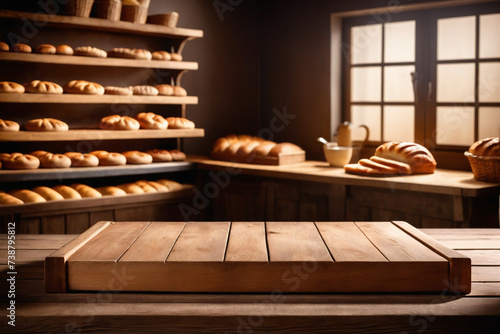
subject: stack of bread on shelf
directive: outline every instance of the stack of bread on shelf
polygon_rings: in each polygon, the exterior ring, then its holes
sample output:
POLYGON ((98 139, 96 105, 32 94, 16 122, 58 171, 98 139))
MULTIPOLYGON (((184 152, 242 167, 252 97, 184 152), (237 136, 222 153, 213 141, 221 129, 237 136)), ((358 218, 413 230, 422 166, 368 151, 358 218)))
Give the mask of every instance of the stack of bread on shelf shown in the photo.
POLYGON ((259 137, 244 135, 228 135, 217 140, 214 145, 211 154, 212 159, 220 160, 262 164, 280 164, 280 160, 287 156, 294 157, 293 162, 305 161, 305 152, 298 146, 292 143, 277 143, 273 141, 265 140, 259 137))
POLYGON ((413 174, 430 174, 434 173, 437 163, 430 151, 422 145, 410 142, 388 142, 381 145, 375 150, 375 154, 369 158, 360 159, 357 163, 344 166, 344 170, 348 173, 361 175, 372 176, 410 175, 413 174))
POLYGON ((6 192, 0 190, 0 205, 15 205, 31 203, 41 203, 51 201, 57 201, 74 199, 93 198, 99 198, 105 196, 118 196, 135 195, 148 193, 167 192, 182 190, 183 186, 176 181, 164 179, 154 180, 156 181, 141 180, 131 183, 126 183, 113 186, 104 186, 95 188, 84 184, 78 183, 70 185, 58 185, 50 187, 46 186, 40 186, 30 189, 17 189, 6 192))

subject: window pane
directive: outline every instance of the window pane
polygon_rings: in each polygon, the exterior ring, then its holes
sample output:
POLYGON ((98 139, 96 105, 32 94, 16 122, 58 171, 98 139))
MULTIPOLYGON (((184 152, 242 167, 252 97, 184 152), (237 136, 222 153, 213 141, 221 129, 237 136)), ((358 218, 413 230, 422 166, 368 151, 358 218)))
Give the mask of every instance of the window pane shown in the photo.
POLYGON ((465 107, 457 106, 455 107, 437 107, 436 134, 436 140, 437 144, 450 145, 457 145, 470 146, 474 141, 474 107, 465 107))
POLYGON ((479 58, 491 58, 500 57, 500 38, 499 34, 500 30, 500 14, 491 14, 487 15, 480 15, 479 48, 479 58))
POLYGON ((474 64, 439 64, 437 67, 437 102, 474 102, 475 99, 474 94, 474 85, 475 71, 474 64))
POLYGON ((408 141, 412 142, 415 141, 414 134, 414 106, 385 106, 384 109, 383 136, 384 141, 408 141))
POLYGON ((415 21, 404 21, 402 22, 386 23, 384 29, 385 29, 384 34, 385 41, 384 42, 384 62, 411 62, 415 61, 415 21))
POLYGON ((441 19, 438 20, 438 36, 437 40, 438 52, 437 56, 438 60, 467 59, 475 58, 475 16, 469 16, 465 17, 460 17, 441 19))
POLYGON ((370 25, 355 27, 351 27, 351 64, 381 63, 382 45, 382 24, 373 24, 375 25, 370 25))
POLYGON ((415 66, 386 66, 384 69, 384 101, 391 102, 414 102, 414 95, 411 74, 411 72, 415 71, 415 66))
POLYGON ((479 63, 479 102, 500 102, 500 62, 493 62, 489 63, 479 63))
MULTIPOLYGON (((352 118, 351 121, 353 124, 353 128, 357 128, 361 125, 366 125, 370 131, 369 140, 374 141, 381 141, 381 134, 380 130, 381 126, 381 106, 352 106, 351 110, 351 114, 352 118)), ((353 140, 363 140, 365 137, 359 138, 353 137, 353 140)), ((364 132, 362 135, 364 136, 364 132)))
POLYGON ((500 107, 480 107, 479 110, 479 139, 491 137, 500 137, 500 107))
POLYGON ((379 102, 381 99, 381 67, 353 67, 351 73, 351 101, 362 102, 379 102))

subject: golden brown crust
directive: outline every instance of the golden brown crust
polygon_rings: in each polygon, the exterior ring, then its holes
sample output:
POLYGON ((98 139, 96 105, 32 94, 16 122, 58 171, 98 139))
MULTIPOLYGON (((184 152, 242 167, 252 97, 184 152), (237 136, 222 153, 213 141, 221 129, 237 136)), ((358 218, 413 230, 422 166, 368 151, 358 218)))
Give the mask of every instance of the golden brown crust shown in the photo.
POLYGON ((166 61, 171 60, 171 54, 166 51, 154 51, 152 54, 152 59, 155 60, 161 60, 166 61))
POLYGON ((84 56, 99 57, 103 58, 107 57, 107 53, 105 51, 95 47, 87 46, 81 46, 74 49, 74 54, 80 56, 84 56))
POLYGON ((101 193, 95 189, 87 185, 83 184, 74 184, 70 186, 77 191, 81 196, 83 198, 95 198, 102 197, 101 193))
POLYGON ((173 191, 178 190, 182 188, 182 186, 180 183, 170 180, 164 179, 160 179, 155 182, 159 183, 168 188, 169 191, 173 191))
POLYGON ((168 117, 166 119, 168 123, 168 127, 172 129, 191 129, 195 128, 195 123, 185 118, 181 117, 168 117))
POLYGON ((95 167, 99 165, 99 160, 96 155, 88 154, 84 154, 77 152, 66 152, 65 155, 69 157, 71 161, 71 167, 95 167))
POLYGON ((113 152, 108 152, 107 154, 103 154, 97 155, 97 156, 99 160, 99 165, 102 166, 111 166, 126 165, 127 161, 126 157, 123 155, 119 153, 113 152))
POLYGON ((360 159, 358 163, 360 165, 369 168, 373 169, 383 174, 392 175, 398 174, 398 172, 397 168, 384 165, 369 159, 360 159))
POLYGON ((100 192, 102 195, 103 196, 124 196, 128 194, 122 189, 114 186, 103 186, 95 189, 100 192))
POLYGON ((182 55, 177 53, 171 53, 170 56, 171 56, 171 60, 174 61, 182 61, 183 59, 182 55))
POLYGON ((103 95, 105 91, 103 86, 97 83, 87 81, 83 80, 72 80, 66 84, 64 88, 64 92, 72 94, 80 94, 99 95, 103 95))
POLYGON ((289 154, 303 151, 300 147, 294 144, 284 142, 286 143, 280 143, 275 146, 270 150, 268 155, 271 156, 278 156, 281 154, 289 154))
POLYGON ((39 119, 29 120, 24 126, 26 130, 33 131, 66 131, 70 128, 68 126, 65 122, 52 118, 43 118, 39 119))
POLYGON ((174 86, 167 84, 161 84, 156 86, 159 92, 159 95, 168 96, 173 96, 174 94, 174 86))
POLYGON ((36 169, 39 167, 40 163, 39 159, 33 155, 17 153, 13 153, 3 160, 4 168, 17 170, 24 169, 36 169))
POLYGON ((173 160, 171 153, 168 150, 164 149, 150 149, 152 150, 148 150, 145 152, 152 156, 153 160, 153 162, 169 162, 173 160))
POLYGON ((9 51, 10 49, 9 45, 4 42, 0 42, 0 51, 9 51))
POLYGON ((39 157, 40 163, 40 167, 45 168, 68 168, 70 167, 72 162, 70 158, 63 154, 56 154, 48 153, 39 157))
POLYGON ((17 43, 12 46, 12 50, 13 52, 30 53, 32 52, 32 48, 28 45, 23 43, 17 43))
POLYGON ((127 184, 122 184, 115 186, 123 190, 128 194, 143 194, 144 192, 144 191, 139 185, 132 183, 125 183, 127 184))
POLYGON ((149 154, 144 152, 136 151, 127 151, 122 153, 126 158, 127 165, 128 164, 148 164, 153 162, 153 157, 149 154))
POLYGON ((269 141, 264 141, 254 148, 254 154, 255 154, 259 156, 268 156, 271 150, 276 144, 275 142, 269 141))
POLYGON ((147 181, 149 185, 150 185, 157 190, 155 191, 161 192, 165 192, 169 191, 169 188, 162 184, 155 181, 147 181))
POLYGON ((37 46, 35 50, 36 53, 45 54, 56 54, 56 47, 50 44, 41 44, 37 46))
POLYGON ((481 156, 500 157, 500 142, 498 137, 493 137, 489 138, 486 138, 478 141, 471 145, 468 152, 477 156, 481 156))
POLYGON ((135 86, 130 86, 129 88, 133 93, 133 95, 152 96, 155 96, 159 94, 159 92, 157 88, 153 86, 145 85, 137 85, 135 86))
POLYGON ((65 185, 57 185, 52 188, 56 191, 65 199, 81 199, 82 197, 79 192, 75 190, 75 189, 65 185))
POLYGON ((20 94, 25 92, 25 90, 24 86, 14 82, 5 81, 1 81, 0 84, 0 93, 16 93, 20 94))
POLYGON ((152 59, 152 55, 150 51, 143 49, 139 49, 119 48, 113 48, 107 52, 107 56, 110 57, 120 58, 137 59, 151 60, 152 59))
POLYGON ((51 152, 49 152, 42 150, 38 150, 36 151, 30 152, 30 154, 37 157, 37 158, 41 158, 40 157, 50 153, 51 152))
POLYGON ((32 189, 32 190, 41 196, 47 201, 62 200, 64 200, 64 197, 54 189, 44 186, 39 186, 32 189))
POLYGON ((177 96, 183 97, 187 96, 187 91, 182 87, 178 86, 174 86, 174 94, 172 95, 177 96))
POLYGON ((104 94, 111 95, 119 95, 128 96, 133 95, 133 92, 127 87, 106 86, 105 86, 104 89, 105 90, 104 94))
POLYGON ((146 193, 157 192, 158 190, 150 184, 149 185, 149 181, 141 180, 139 181, 134 182, 134 183, 142 188, 145 194, 146 193))
POLYGON ((56 48, 56 53, 60 55, 73 55, 74 53, 74 52, 73 48, 68 45, 62 44, 63 45, 58 45, 56 48))
POLYGON ((370 160, 376 163, 381 164, 388 167, 395 168, 398 172, 399 174, 403 174, 408 175, 413 173, 413 170, 412 170, 410 165, 394 160, 384 158, 377 156, 371 156, 370 160))
POLYGON ((415 174, 429 174, 434 172, 437 164, 432 154, 424 147, 416 143, 404 142, 390 142, 380 145, 375 152, 375 156, 377 156, 406 163, 410 166, 415 174))
POLYGON ((182 161, 186 160, 186 154, 180 150, 174 149, 175 150, 170 150, 169 153, 171 154, 173 162, 174 161, 182 161))
POLYGON ((63 88, 59 85, 57 83, 46 81, 36 80, 34 80, 24 85, 25 89, 25 91, 29 93, 48 94, 62 94, 63 92, 63 88))
POLYGON ((18 123, 13 121, 0 119, 0 131, 19 131, 20 127, 18 123))
POLYGON ((37 203, 46 202, 45 198, 43 197, 37 193, 31 190, 26 189, 23 189, 19 190, 14 190, 8 193, 11 195, 19 199, 25 203, 37 203))
POLYGON ((137 114, 135 117, 140 124, 140 127, 144 129, 167 129, 169 124, 163 116, 150 112, 144 112, 137 114))
POLYGON ((20 199, 7 193, 0 193, 0 205, 15 205, 24 204, 24 202, 20 199))
POLYGON ((140 123, 135 119, 128 116, 113 115, 102 118, 99 125, 99 128, 105 130, 138 130, 140 127, 140 123))

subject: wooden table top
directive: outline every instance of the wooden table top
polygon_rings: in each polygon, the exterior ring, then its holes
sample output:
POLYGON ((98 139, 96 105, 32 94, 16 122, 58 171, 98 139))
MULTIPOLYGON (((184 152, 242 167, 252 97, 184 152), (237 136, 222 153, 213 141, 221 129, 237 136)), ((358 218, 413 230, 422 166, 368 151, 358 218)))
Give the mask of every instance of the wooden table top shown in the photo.
MULTIPOLYGON (((218 332, 229 333, 286 332, 372 333, 376 332, 415 333, 496 333, 500 325, 500 229, 421 229, 426 233, 448 247, 456 250, 472 259, 472 293, 465 295, 441 294, 327 294, 241 294, 127 293, 123 292, 63 293, 48 294, 44 292, 43 271, 43 259, 73 239, 76 235, 15 235, 15 295, 16 309, 15 328, 7 324, 7 307, 2 307, 2 323, 0 333, 29 333, 132 332, 218 332)), ((7 235, 0 235, 0 264, 4 277, 8 277, 7 254, 7 235)), ((115 278, 108 283, 114 286, 127 285, 127 272, 117 272, 115 278)), ((3 303, 11 300, 7 293, 12 288, 4 278, 0 284, 3 292, 0 297, 3 303)))
POLYGON ((239 163, 213 160, 205 157, 192 156, 188 161, 197 163, 199 168, 209 170, 229 172, 229 176, 241 174, 304 181, 340 184, 346 185, 375 187, 414 191, 471 197, 500 194, 500 183, 485 182, 474 180, 472 172, 437 169, 433 174, 379 177, 362 176, 345 173, 344 168, 332 167, 326 162, 318 161, 307 161, 300 163, 275 166, 239 163))

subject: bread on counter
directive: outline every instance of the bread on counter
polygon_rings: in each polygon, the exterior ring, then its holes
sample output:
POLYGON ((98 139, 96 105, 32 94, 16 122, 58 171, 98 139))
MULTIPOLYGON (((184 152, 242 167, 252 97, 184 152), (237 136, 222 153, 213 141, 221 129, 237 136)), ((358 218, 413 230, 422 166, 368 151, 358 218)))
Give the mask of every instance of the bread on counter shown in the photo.
POLYGON ((498 137, 492 137, 490 138, 486 138, 478 141, 471 145, 468 152, 477 156, 500 157, 500 141, 498 137))

